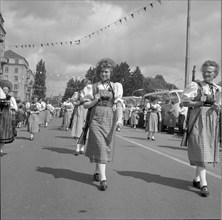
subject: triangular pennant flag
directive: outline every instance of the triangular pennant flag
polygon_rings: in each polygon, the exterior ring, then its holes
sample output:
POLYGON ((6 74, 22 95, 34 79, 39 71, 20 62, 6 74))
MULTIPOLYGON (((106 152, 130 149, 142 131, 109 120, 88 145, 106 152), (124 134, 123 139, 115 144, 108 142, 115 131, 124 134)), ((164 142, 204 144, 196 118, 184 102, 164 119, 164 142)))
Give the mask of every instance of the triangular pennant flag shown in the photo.
POLYGON ((43 44, 40 45, 43 47, 43 44))
POLYGON ((72 45, 72 41, 70 41, 71 46, 72 45))
POLYGON ((63 42, 60 42, 61 45, 63 45, 63 42))
POLYGON ((51 43, 52 46, 55 46, 53 45, 55 44, 51 43))
POLYGON ((33 45, 33 49, 35 45, 33 43, 32 47, 33 45))
POLYGON ((161 4, 161 0, 157 0, 160 4, 161 4))
POLYGON ((146 7, 143 8, 146 13, 146 7))
POLYGON ((153 8, 153 4, 151 2, 150 6, 153 8))
POLYGON ((29 49, 31 46, 32 45, 29 45, 29 49))
POLYGON ((49 46, 49 43, 47 43, 47 46, 49 46))
POLYGON ((123 20, 119 19, 120 23, 122 23, 122 21, 123 20))
POLYGON ((131 17, 134 18, 134 14, 132 12, 131 17))
POLYGON ((127 18, 125 16, 124 18, 127 23, 127 18))
POLYGON ((15 47, 18 48, 17 44, 15 47))

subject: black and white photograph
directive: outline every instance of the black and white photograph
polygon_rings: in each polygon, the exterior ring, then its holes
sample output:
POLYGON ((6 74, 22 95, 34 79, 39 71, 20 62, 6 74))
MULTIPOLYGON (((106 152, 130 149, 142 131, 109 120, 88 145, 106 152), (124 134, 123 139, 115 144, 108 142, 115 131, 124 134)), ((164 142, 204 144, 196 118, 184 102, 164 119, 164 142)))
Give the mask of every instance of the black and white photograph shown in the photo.
POLYGON ((221 20, 222 0, 0 0, 0 148, 1 220, 95 220, 150 219, 163 220, 222 219, 221 187, 222 135, 221 109, 222 105, 221 56, 221 20))

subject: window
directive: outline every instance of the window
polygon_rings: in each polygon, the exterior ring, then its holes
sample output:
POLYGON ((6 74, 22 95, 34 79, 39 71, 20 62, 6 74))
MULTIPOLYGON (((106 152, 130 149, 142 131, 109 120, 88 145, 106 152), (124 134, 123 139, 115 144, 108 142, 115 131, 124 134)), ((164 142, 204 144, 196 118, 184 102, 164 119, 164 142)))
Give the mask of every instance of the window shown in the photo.
POLYGON ((18 90, 18 84, 14 84, 14 90, 18 90))
POLYGON ((8 80, 9 79, 8 75, 5 75, 5 80, 8 80))
POLYGON ((17 59, 15 59, 15 64, 19 64, 19 60, 17 59))
POLYGON ((8 67, 5 67, 5 73, 8 73, 9 69, 8 67))
POLYGON ((15 73, 18 73, 18 67, 15 68, 15 73))
POLYGON ((18 81, 18 76, 14 76, 14 81, 18 81))
POLYGON ((15 91, 13 93, 14 98, 17 99, 18 95, 18 93, 19 92, 15 91))

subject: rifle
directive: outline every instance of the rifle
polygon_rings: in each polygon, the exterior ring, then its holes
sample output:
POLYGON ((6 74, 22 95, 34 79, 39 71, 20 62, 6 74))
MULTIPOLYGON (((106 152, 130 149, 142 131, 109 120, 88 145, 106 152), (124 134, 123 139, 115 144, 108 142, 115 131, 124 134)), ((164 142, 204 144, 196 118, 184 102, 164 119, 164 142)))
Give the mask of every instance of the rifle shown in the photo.
MULTIPOLYGON (((187 125, 189 125, 189 121, 191 108, 189 107, 188 106, 187 117, 186 122, 186 126, 184 130, 184 136, 183 134, 182 140, 180 146, 187 146, 188 138, 192 129, 193 126, 197 118, 198 118, 199 114, 197 114, 192 123, 190 127, 187 125)), ((196 66, 194 64, 192 72, 192 81, 195 81, 195 70, 196 66)))
POLYGON ((86 117, 85 123, 82 129, 82 132, 79 139, 78 138, 77 144, 80 144, 85 145, 86 141, 86 139, 90 123, 91 123, 92 115, 93 114, 92 111, 93 107, 92 107, 88 109, 86 117))

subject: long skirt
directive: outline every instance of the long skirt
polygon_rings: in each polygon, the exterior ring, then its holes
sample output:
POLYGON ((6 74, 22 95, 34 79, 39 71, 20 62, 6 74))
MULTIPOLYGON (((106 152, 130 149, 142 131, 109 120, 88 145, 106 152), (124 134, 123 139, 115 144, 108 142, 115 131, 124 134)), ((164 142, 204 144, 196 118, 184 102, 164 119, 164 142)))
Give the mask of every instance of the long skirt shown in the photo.
POLYGON ((88 110, 84 109, 83 105, 80 105, 80 107, 79 105, 74 113, 73 120, 71 128, 71 136, 75 138, 79 138, 82 132, 82 129, 84 125, 85 115, 86 117, 86 111, 88 110))
POLYGON ((158 132, 158 116, 156 112, 151 112, 150 114, 149 112, 149 117, 148 122, 147 122, 145 131, 152 132, 158 132))
POLYGON ((72 111, 74 110, 68 110, 64 112, 63 121, 62 122, 62 126, 61 127, 65 129, 67 129, 69 126, 70 120, 72 115, 72 111))
POLYGON ((214 111, 209 107, 201 107, 200 110, 200 114, 199 112, 199 108, 195 108, 191 110, 190 114, 189 123, 189 125, 198 113, 199 115, 194 125, 188 138, 188 156, 191 165, 206 167, 208 165, 216 163, 219 161, 219 120, 218 116, 215 111, 214 111))
POLYGON ((28 120, 28 130, 29 132, 35 134, 33 133, 38 133, 39 131, 39 114, 37 113, 32 113, 34 114, 30 114, 28 120))
POLYGON ((3 109, 2 113, 1 111, 0 114, 0 143, 2 143, 6 144, 10 143, 14 141, 14 137, 12 121, 12 117, 11 113, 9 109, 3 109))
POLYGON ((47 109, 43 112, 45 112, 44 123, 46 123, 50 122, 51 118, 51 114, 50 110, 47 109))
POLYGON ((45 123, 45 110, 43 110, 39 112, 39 124, 42 125, 45 123))
POLYGON ((115 138, 115 130, 116 116, 111 107, 96 106, 92 111, 93 114, 91 123, 90 123, 88 139, 86 146, 86 150, 85 155, 90 158, 90 162, 95 163, 103 163, 103 164, 114 161, 113 160, 114 151, 115 145, 114 146, 115 138))

